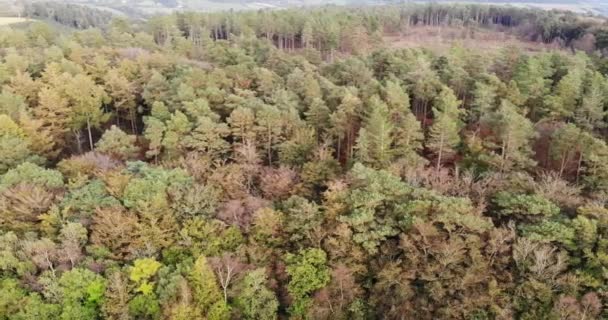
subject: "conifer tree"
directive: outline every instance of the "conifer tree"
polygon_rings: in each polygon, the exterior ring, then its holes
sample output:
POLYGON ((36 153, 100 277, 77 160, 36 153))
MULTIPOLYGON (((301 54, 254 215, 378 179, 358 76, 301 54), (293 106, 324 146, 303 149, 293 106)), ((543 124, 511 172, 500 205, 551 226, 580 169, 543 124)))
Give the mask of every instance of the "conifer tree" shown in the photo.
POLYGON ((86 75, 78 74, 66 85, 64 90, 69 102, 71 113, 70 119, 72 129, 79 130, 84 127, 87 131, 90 150, 94 150, 94 145, 92 133, 93 128, 99 128, 108 119, 109 115, 103 112, 102 105, 106 96, 104 90, 100 86, 96 85, 92 79, 86 75))
POLYGON ((230 144, 225 140, 230 134, 230 130, 225 123, 218 123, 213 121, 207 117, 199 117, 197 126, 192 130, 191 134, 185 138, 184 143, 187 148, 209 156, 212 159, 220 159, 230 151, 230 144))
POLYGON ((239 107, 233 111, 227 121, 230 126, 231 131, 236 140, 243 144, 249 141, 253 141, 255 137, 255 115, 252 110, 247 108, 239 107))
POLYGON ((551 157, 555 160, 559 162, 559 176, 561 177, 564 173, 564 171, 569 163, 574 160, 575 155, 579 152, 583 152, 579 146, 580 146, 582 134, 581 130, 573 124, 566 124, 559 128, 552 134, 550 147, 551 157))
POLYGON ((283 128, 283 121, 280 111, 274 106, 264 105, 262 109, 257 112, 256 117, 256 127, 257 135, 260 140, 260 145, 265 146, 266 152, 266 159, 269 165, 272 165, 273 157, 273 151, 283 138, 282 136, 283 128))
POLYGON ((146 128, 144 132, 144 137, 148 140, 149 144, 148 152, 146 150, 146 156, 150 158, 154 158, 155 162, 157 162, 160 155, 161 155, 163 138, 166 128, 163 122, 154 117, 147 117, 146 120, 146 128))
POLYGON ((590 75, 586 89, 582 97, 582 100, 580 108, 576 108, 575 115, 575 120, 576 124, 587 131, 591 131, 604 128, 605 126, 603 121, 606 115, 605 104, 606 106, 606 99, 605 97, 608 92, 608 82, 603 75, 597 72, 590 73, 590 75))
POLYGON ((374 166, 378 168, 383 168, 389 164, 393 158, 393 132, 395 128, 389 117, 389 111, 387 105, 377 97, 373 97, 370 101, 369 106, 370 114, 366 117, 364 128, 360 131, 357 143, 358 159, 366 164, 374 166))
POLYGON ((70 111, 67 99, 65 98, 55 90, 50 88, 44 88, 39 92, 38 105, 33 112, 34 116, 42 121, 42 125, 48 132, 58 146, 65 146, 65 137, 69 130, 69 124, 72 120, 70 118, 70 111))
POLYGON ((128 135, 117 127, 113 125, 112 127, 103 134, 100 140, 96 143, 97 149, 99 152, 114 156, 119 159, 124 160, 132 159, 136 157, 139 151, 136 145, 136 136, 132 135, 128 135))
POLYGON ((502 100, 501 104, 492 122, 498 138, 500 146, 500 152, 502 160, 500 166, 502 170, 515 166, 521 168, 525 168, 533 164, 530 158, 532 152, 530 144, 531 140, 536 135, 532 123, 525 116, 521 114, 513 104, 507 100, 502 100))
POLYGON ((460 103, 450 88, 444 87, 442 91, 435 101, 435 106, 433 107, 434 119, 433 125, 429 128, 429 137, 427 143, 427 147, 437 156, 436 167, 438 170, 444 160, 455 153, 455 148, 459 145, 460 141, 459 133, 462 126, 460 119, 460 111, 458 108, 460 103))

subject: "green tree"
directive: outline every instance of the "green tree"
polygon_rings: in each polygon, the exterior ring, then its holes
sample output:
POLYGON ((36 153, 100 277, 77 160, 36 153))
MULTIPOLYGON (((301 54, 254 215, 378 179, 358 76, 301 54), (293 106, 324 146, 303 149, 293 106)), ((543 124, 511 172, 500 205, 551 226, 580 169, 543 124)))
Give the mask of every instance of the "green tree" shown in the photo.
POLYGON ((305 113, 307 123, 313 128, 314 128, 316 133, 317 139, 319 139, 329 126, 330 115, 330 111, 326 104, 323 100, 319 98, 314 98, 305 113))
POLYGON ((248 141, 250 142, 254 141, 255 135, 255 115, 251 109, 239 107, 233 111, 227 121, 230 127, 232 134, 236 140, 243 144, 248 141))
POLYGON ((77 74, 70 82, 65 85, 65 93, 68 98, 72 113, 70 117, 72 129, 79 130, 83 127, 86 127, 90 149, 94 150, 94 145, 92 133, 92 128, 99 128, 109 118, 109 114, 104 113, 103 109, 101 108, 103 103, 106 98, 106 95, 102 87, 98 86, 91 78, 85 75, 77 74))
POLYGON ((606 115, 605 106, 606 101, 605 97, 608 90, 608 83, 602 74, 595 72, 590 75, 586 89, 582 97, 582 101, 580 107, 575 109, 575 121, 577 125, 586 130, 591 131, 604 128, 605 126, 603 121, 606 115))
POLYGON ((222 294, 214 274, 205 257, 201 255, 196 261, 189 274, 189 279, 193 294, 193 299, 201 315, 210 320, 215 320, 228 319, 230 310, 228 305, 224 301, 222 294))
POLYGON ((214 160, 220 159, 228 153, 230 149, 230 145, 226 139, 230 133, 229 127, 224 123, 218 123, 212 120, 211 118, 203 116, 198 118, 198 122, 196 127, 192 131, 184 140, 185 146, 189 149, 208 156, 214 160))
POLYGON ((96 143, 97 151, 113 156, 121 160, 128 160, 133 159, 139 154, 139 150, 136 144, 137 137, 133 135, 128 135, 114 125, 103 134, 100 140, 96 143))
POLYGON ((12 120, 6 115, 2 114, 0 117, 0 173, 4 173, 10 169, 15 167, 20 164, 26 162, 35 162, 40 163, 42 159, 36 157, 30 149, 30 142, 24 131, 12 120))
POLYGON ((268 280, 265 270, 261 268, 252 271, 247 274, 242 281, 240 291, 235 303, 243 318, 251 320, 258 319, 267 319, 272 320, 277 318, 277 313, 279 305, 274 293, 269 289, 268 289, 266 284, 268 280))
POLYGON ((579 144, 581 143, 582 131, 573 124, 566 124, 556 130, 552 135, 550 149, 552 159, 559 162, 559 176, 561 177, 570 162, 573 161, 577 153, 581 153, 584 151, 580 149, 579 144))
POLYGON ((153 70, 151 75, 149 79, 145 84, 143 88, 142 98, 144 99, 147 105, 151 106, 157 102, 170 103, 170 90, 169 83, 165 77, 160 73, 156 70, 153 70))
POLYGON ((367 164, 380 168, 386 167, 393 160, 393 131, 395 128, 389 117, 389 111, 387 105, 379 100, 376 96, 370 102, 370 113, 365 121, 365 126, 359 131, 359 137, 357 141, 358 159, 367 164))
POLYGON ((516 166, 523 168, 529 167, 534 163, 530 158, 532 154, 530 143, 532 139, 536 136, 532 123, 525 116, 520 113, 512 103, 507 100, 502 100, 501 104, 490 123, 494 129, 496 133, 500 147, 501 161, 500 168, 503 170, 516 166))
POLYGON ((31 163, 24 163, 10 170, 2 176, 0 176, 0 191, 21 184, 29 184, 51 189, 61 189, 64 185, 64 179, 62 174, 56 170, 46 169, 31 163))
POLYGON ((265 146, 266 151, 266 157, 269 165, 272 165, 273 153, 279 143, 284 139, 283 134, 283 118, 277 107, 265 105, 262 109, 257 112, 256 119, 257 128, 256 126, 257 135, 260 140, 260 144, 265 146))
POLYGON ((574 65, 567 74, 558 82, 552 95, 548 99, 548 115, 554 118, 563 119, 568 119, 574 116, 575 111, 579 105, 582 94, 584 71, 574 65))
POLYGON ((455 149, 460 143, 460 138, 459 133, 461 129, 462 125, 459 118, 461 112, 458 108, 460 104, 452 90, 446 87, 442 91, 436 99, 435 105, 433 111, 435 118, 432 126, 429 131, 429 138, 427 142, 427 147, 437 155, 436 168, 439 169, 445 158, 455 154, 455 149))
POLYGON ((527 221, 538 221, 556 215, 560 212, 560 208, 558 207, 550 201, 539 195, 533 194, 515 194, 508 192, 499 192, 494 198, 494 202, 499 208, 499 214, 506 217, 527 221))
POLYGON ((135 317, 149 319, 156 319, 160 313, 160 308, 155 291, 155 282, 153 280, 161 266, 161 263, 152 258, 135 259, 133 266, 129 267, 129 279, 134 283, 136 296, 129 302, 129 313, 135 317))
POLYGON ((320 249, 304 249, 295 254, 290 253, 285 256, 285 260, 287 264, 287 273, 290 277, 288 288, 290 294, 294 300, 290 309, 290 314, 295 318, 305 318, 307 311, 310 307, 312 302, 310 296, 313 292, 326 286, 330 280, 330 269, 326 266, 327 258, 326 253, 320 249))
POLYGON ((162 152, 163 140, 164 133, 166 128, 163 122, 156 118, 152 117, 147 117, 145 123, 146 121, 146 128, 144 132, 144 136, 149 142, 149 149, 146 153, 146 156, 150 158, 154 158, 155 162, 157 162, 162 152))
POLYGON ((137 111, 136 90, 135 86, 128 78, 121 74, 118 69, 111 69, 104 77, 104 81, 105 89, 108 95, 112 100, 114 107, 117 111, 117 118, 120 119, 120 112, 125 113, 131 124, 131 130, 134 135, 137 131, 137 111))
POLYGON ((353 167, 350 173, 353 183, 344 200, 350 214, 342 216, 340 220, 348 224, 352 229, 352 240, 370 253, 376 253, 380 244, 388 238, 397 234, 408 218, 401 203, 405 201, 411 189, 395 176, 384 170, 377 171, 357 163, 353 167))
POLYGON ((179 157, 184 150, 184 140, 190 133, 192 129, 192 125, 186 115, 179 111, 175 112, 165 124, 165 129, 162 144, 166 157, 170 159, 179 157))
POLYGON ((347 162, 351 158, 354 152, 356 128, 358 124, 358 115, 361 111, 362 104, 360 99, 349 89, 342 98, 340 105, 337 108, 330 116, 331 132, 337 141, 337 146, 336 150, 339 157, 344 151, 347 162))
POLYGON ((58 281, 59 290, 61 297, 62 312, 59 319, 71 320, 72 319, 98 319, 100 314, 99 309, 103 302, 106 283, 104 278, 86 269, 74 269, 62 274, 58 281))

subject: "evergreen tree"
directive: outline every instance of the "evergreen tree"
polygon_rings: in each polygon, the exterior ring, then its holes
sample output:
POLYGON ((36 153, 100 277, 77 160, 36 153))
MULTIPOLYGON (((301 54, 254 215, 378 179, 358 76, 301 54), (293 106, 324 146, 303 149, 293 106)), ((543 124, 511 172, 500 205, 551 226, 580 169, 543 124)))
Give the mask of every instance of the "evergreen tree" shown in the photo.
POLYGON ((532 153, 530 144, 531 140, 536 136, 532 123, 523 115, 519 112, 513 104, 506 100, 502 100, 501 104, 495 115, 495 119, 492 123, 498 139, 500 147, 501 160, 500 169, 504 170, 513 166, 525 168, 534 164, 530 157, 532 153))
POLYGON ((444 160, 455 153, 455 149, 460 143, 460 138, 459 133, 462 126, 459 118, 461 112, 458 108, 460 104, 452 90, 446 87, 442 91, 436 100, 433 109, 434 116, 435 116, 433 124, 429 130, 429 136, 427 144, 427 148, 437 155, 436 168, 439 169, 444 160))
POLYGON ((103 88, 95 84, 91 78, 85 75, 77 74, 65 87, 65 93, 68 99, 71 111, 71 127, 75 130, 79 130, 84 126, 87 131, 90 150, 94 150, 94 145, 92 133, 93 128, 99 128, 108 119, 109 115, 103 112, 102 105, 106 96, 103 88))
POLYGON ((387 105, 374 96, 370 102, 369 108, 370 113, 365 121, 365 125, 359 133, 359 137, 357 141, 358 159, 367 164, 380 168, 386 167, 393 160, 393 134, 394 126, 389 117, 389 111, 387 105))
POLYGON ((605 106, 606 101, 604 97, 608 91, 608 83, 605 78, 600 74, 594 71, 589 78, 587 87, 583 95, 580 108, 576 108, 575 115, 575 121, 577 125, 586 130, 591 131, 604 128, 604 124, 603 121, 606 115, 605 106))
POLYGON ((230 144, 225 139, 230 135, 230 130, 225 123, 219 123, 215 122, 208 117, 199 117, 197 126, 192 130, 191 134, 186 137, 183 142, 187 148, 208 156, 212 159, 220 159, 228 153, 230 149, 230 144))
POLYGON ((139 151, 136 145, 136 136, 132 135, 128 135, 121 130, 117 126, 113 126, 103 134, 100 140, 96 143, 97 151, 111 155, 119 159, 124 160, 132 159, 136 157, 139 151))
POLYGON ((166 129, 164 123, 156 118, 152 117, 148 117, 146 120, 146 128, 144 134, 145 138, 149 141, 149 149, 150 150, 146 151, 146 156, 150 158, 154 158, 156 163, 161 153, 163 144, 162 144, 164 133, 166 129))

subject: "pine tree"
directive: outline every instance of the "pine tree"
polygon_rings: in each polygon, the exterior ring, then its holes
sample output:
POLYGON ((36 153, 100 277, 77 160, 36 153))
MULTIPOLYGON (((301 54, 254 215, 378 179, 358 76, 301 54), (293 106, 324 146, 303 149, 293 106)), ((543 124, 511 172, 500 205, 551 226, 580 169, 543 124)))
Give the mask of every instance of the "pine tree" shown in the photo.
POLYGON ((559 162, 559 176, 562 176, 567 166, 574 158, 577 153, 583 153, 580 147, 582 133, 580 129, 573 124, 566 124, 555 131, 552 135, 550 149, 552 158, 559 162))
POLYGON ((420 123, 413 114, 410 109, 410 99, 408 95, 395 80, 388 80, 384 92, 384 99, 388 107, 389 118, 394 127, 391 134, 394 142, 394 157, 398 158, 406 162, 402 163, 406 165, 416 166, 424 163, 426 161, 416 153, 422 149, 422 142, 424 138, 420 123))
POLYGON ((264 105, 262 109, 257 112, 256 117, 256 127, 257 135, 260 140, 260 145, 265 146, 266 152, 266 157, 269 165, 272 165, 273 156, 273 151, 278 144, 283 140, 282 134, 283 130, 283 121, 280 111, 274 106, 264 105))
POLYGON ((71 127, 75 130, 79 130, 84 126, 87 131, 90 150, 94 150, 94 144, 92 134, 92 128, 98 128, 108 119, 109 115, 105 113, 101 107, 103 102, 106 97, 103 88, 97 86, 91 78, 85 75, 77 74, 69 83, 65 85, 65 93, 68 98, 71 111, 71 127))
POLYGON ((307 123, 314 128, 318 139, 319 140, 323 133, 329 126, 330 115, 330 111, 326 104, 323 100, 319 98, 312 99, 312 101, 308 109, 305 113, 307 123))
POLYGON ((182 152, 184 148, 184 140, 190 133, 192 129, 192 125, 184 114, 178 110, 173 114, 172 114, 170 119, 165 123, 165 130, 162 145, 166 155, 169 159, 178 157, 182 152))
POLYGON ((437 155, 436 165, 437 171, 441 166, 443 160, 455 153, 455 147, 459 146, 460 140, 459 133, 461 129, 462 125, 459 117, 461 112, 458 108, 460 103, 450 88, 445 87, 435 101, 435 105, 433 111, 435 117, 433 124, 429 130, 429 138, 427 142, 427 147, 437 155))
POLYGON ((15 167, 20 164, 29 160, 33 160, 34 155, 30 149, 30 143, 24 131, 11 119, 6 115, 1 114, 0 117, 0 173, 4 173, 8 170, 15 167))
POLYGON ((113 156, 121 160, 127 160, 134 159, 137 155, 139 151, 138 147, 136 145, 136 141, 137 137, 133 135, 128 135, 117 127, 113 125, 112 127, 103 134, 100 140, 96 143, 97 151, 113 156))
POLYGON ((471 114, 471 118, 478 123, 496 109, 496 105, 497 95, 496 88, 492 84, 488 84, 484 82, 478 82, 475 84, 475 88, 473 92, 473 98, 471 114))
POLYGON ((145 85, 143 90, 142 97, 149 106, 150 106, 157 102, 169 103, 170 101, 169 94, 170 96, 170 90, 168 82, 163 75, 158 72, 159 71, 154 70, 149 80, 145 85))
POLYGON ((354 151, 356 127, 358 120, 358 115, 361 111, 362 104, 360 99, 349 89, 342 98, 342 101, 335 111, 330 116, 330 131, 337 141, 337 147, 336 149, 339 159, 344 149, 346 155, 346 161, 350 160, 354 151))
POLYGON ((42 125, 49 133, 57 145, 62 149, 65 145, 65 136, 69 130, 69 125, 72 121, 67 99, 55 90, 50 88, 42 88, 38 98, 39 104, 33 111, 34 116, 42 121, 42 125))
POLYGON ((230 135, 230 130, 225 123, 218 123, 213 121, 207 117, 199 117, 197 126, 193 130, 190 135, 185 138, 184 143, 187 148, 209 156, 212 159, 221 159, 230 149, 230 144, 224 139, 230 135))
POLYGON ((117 118, 120 119, 120 113, 126 113, 127 116, 131 123, 131 129, 133 134, 137 133, 137 106, 135 98, 135 87, 125 76, 121 75, 118 69, 111 69, 104 77, 104 82, 106 91, 112 100, 113 104, 117 111, 117 118))
POLYGON ((588 84, 582 98, 582 102, 580 108, 576 108, 575 115, 575 121, 577 125, 588 131, 604 128, 605 126, 603 121, 606 115, 605 107, 606 101, 605 97, 608 92, 608 81, 599 72, 594 72, 589 76, 588 84))
POLYGON ((378 97, 373 97, 370 101, 369 105, 370 113, 366 119, 364 127, 360 132, 359 138, 357 142, 357 156, 360 161, 378 168, 384 168, 393 160, 393 144, 394 140, 393 135, 394 126, 389 117, 389 111, 387 105, 381 101, 378 97))
POLYGON ((410 99, 408 95, 395 80, 388 80, 386 83, 383 94, 383 98, 387 105, 391 114, 391 118, 397 122, 400 116, 407 114, 410 108, 410 99))
POLYGON ((254 141, 255 135, 255 116, 252 110, 247 108, 239 107, 233 111, 227 121, 230 126, 232 133, 236 140, 243 144, 249 141, 254 141))
POLYGON ((146 128, 144 132, 144 136, 149 142, 149 149, 146 153, 146 156, 150 158, 154 158, 157 163, 158 159, 161 154, 162 150, 163 143, 163 138, 166 128, 163 122, 154 117, 147 117, 145 123, 146 121, 146 128))
POLYGON ((406 165, 415 167, 423 164, 427 161, 418 153, 423 149, 424 134, 421 127, 420 121, 408 110, 401 124, 395 128, 393 136, 394 136, 394 156, 404 160, 406 165))
POLYGON ((567 119, 573 116, 579 104, 581 98, 583 85, 583 78, 584 74, 583 71, 577 68, 573 68, 559 81, 552 95, 548 97, 548 111, 547 109, 548 116, 558 119, 567 119))
POLYGON ((502 160, 500 166, 502 170, 515 166, 525 168, 533 164, 530 158, 532 152, 530 144, 531 139, 536 136, 532 123, 525 116, 521 114, 513 104, 507 100, 502 100, 501 104, 493 119, 492 123, 500 145, 500 152, 502 160))

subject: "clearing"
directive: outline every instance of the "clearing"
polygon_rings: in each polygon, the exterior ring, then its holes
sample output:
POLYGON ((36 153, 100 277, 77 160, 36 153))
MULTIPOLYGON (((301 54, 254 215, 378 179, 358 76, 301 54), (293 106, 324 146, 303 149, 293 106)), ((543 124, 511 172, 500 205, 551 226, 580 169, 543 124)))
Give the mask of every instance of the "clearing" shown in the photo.
POLYGON ((26 18, 12 17, 0 17, 0 26, 3 26, 17 23, 21 23, 29 21, 30 20, 26 18))
POLYGON ((501 31, 478 29, 451 27, 412 27, 398 34, 388 34, 383 37, 385 45, 391 48, 425 48, 439 54, 445 53, 457 44, 465 48, 474 48, 489 53, 496 52, 505 47, 517 47, 526 52, 534 52, 543 51, 549 49, 559 49, 559 46, 552 44, 547 44, 519 39, 514 35, 501 31))

